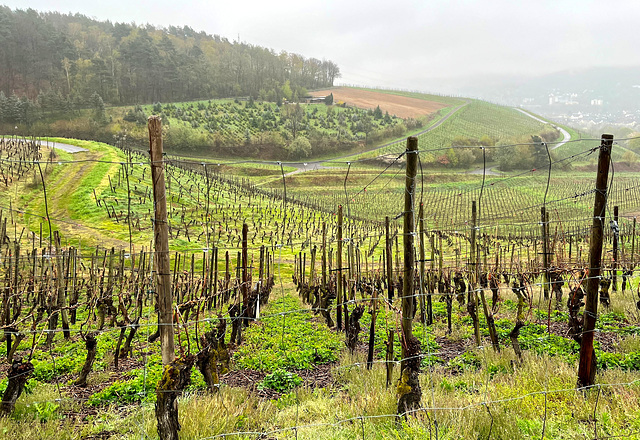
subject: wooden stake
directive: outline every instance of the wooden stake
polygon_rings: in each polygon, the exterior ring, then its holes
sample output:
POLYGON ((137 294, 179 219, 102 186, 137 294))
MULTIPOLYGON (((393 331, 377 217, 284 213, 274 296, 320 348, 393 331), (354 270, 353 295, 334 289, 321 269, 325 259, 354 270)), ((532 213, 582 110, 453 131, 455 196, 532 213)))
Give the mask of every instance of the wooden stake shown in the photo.
POLYGON ((598 291, 601 269, 602 250, 606 203, 608 174, 613 140, 613 135, 603 134, 598 159, 598 171, 596 181, 596 189, 591 234, 588 277, 586 288, 585 309, 583 321, 583 333, 581 343, 578 376, 578 386, 589 386, 595 384, 596 362, 593 346, 594 331, 597 318, 598 296, 598 291))
MULTIPOLYGON (((619 232, 614 231, 613 236, 613 253, 612 270, 611 268, 612 276, 612 291, 617 291, 617 272, 618 252, 618 248, 619 232)), ((614 221, 616 225, 619 225, 618 221, 619 217, 619 210, 618 206, 614 206, 614 221)))
POLYGON ((548 258, 549 254, 548 239, 548 231, 546 207, 545 209, 544 205, 541 209, 541 217, 542 239, 542 245, 543 275, 543 285, 544 299, 549 301, 549 262, 548 258))
POLYGON ((403 242, 404 260, 403 283, 402 314, 402 364, 401 371, 404 369, 405 359, 413 355, 408 350, 408 343, 413 338, 412 329, 412 322, 415 314, 414 299, 414 241, 415 227, 414 212, 415 180, 417 172, 417 157, 418 141, 417 137, 409 137, 407 140, 405 188, 404 198, 403 227, 403 242))
POLYGON ((170 364, 175 358, 173 319, 173 301, 171 289, 171 273, 169 255, 167 210, 165 180, 165 171, 163 159, 162 126, 160 116, 151 116, 148 120, 148 126, 150 146, 151 169, 154 199, 154 221, 155 259, 156 281, 158 297, 159 319, 162 361, 165 366, 170 364))
POLYGON ((393 300, 394 291, 393 286, 393 271, 392 250, 392 246, 390 234, 390 220, 388 216, 385 219, 385 227, 386 247, 385 251, 386 255, 386 272, 387 278, 388 300, 391 304, 393 300))
MULTIPOLYGON (((337 252, 337 292, 337 326, 338 330, 342 330, 342 307, 343 297, 342 274, 342 252, 343 212, 341 204, 338 208, 337 244, 338 249, 337 252)), ((345 326, 349 325, 345 322, 345 326)))

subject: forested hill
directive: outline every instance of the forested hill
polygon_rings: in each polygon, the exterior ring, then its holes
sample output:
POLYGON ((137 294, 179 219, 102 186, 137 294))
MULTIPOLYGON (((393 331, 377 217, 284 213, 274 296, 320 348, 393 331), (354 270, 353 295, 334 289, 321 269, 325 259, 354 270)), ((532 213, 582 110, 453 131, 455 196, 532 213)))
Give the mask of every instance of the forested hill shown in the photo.
POLYGON ((283 90, 291 90, 292 96, 306 93, 305 89, 331 86, 340 73, 337 65, 330 61, 307 58, 297 54, 282 52, 278 54, 271 49, 239 42, 231 42, 224 37, 198 32, 186 26, 165 28, 95 20, 79 14, 64 14, 56 12, 39 12, 32 9, 17 11, 0 5, 0 91, 6 95, 34 100, 41 94, 55 95, 75 107, 87 105, 95 92, 108 104, 123 104, 180 101, 204 98, 250 95, 256 98, 275 101, 282 97, 283 90))

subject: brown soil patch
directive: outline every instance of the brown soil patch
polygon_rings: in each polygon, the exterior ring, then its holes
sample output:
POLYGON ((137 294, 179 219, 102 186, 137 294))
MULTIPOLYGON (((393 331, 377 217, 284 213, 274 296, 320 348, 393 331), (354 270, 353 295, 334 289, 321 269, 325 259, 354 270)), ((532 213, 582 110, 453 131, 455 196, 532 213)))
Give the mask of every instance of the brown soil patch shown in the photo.
MULTIPOLYGON (((272 399, 278 399, 282 394, 274 390, 268 389, 258 389, 257 386, 265 377, 268 373, 249 369, 242 370, 233 370, 221 377, 221 382, 232 387, 246 388, 261 398, 272 399)), ((324 388, 333 384, 333 379, 331 373, 331 368, 335 365, 331 364, 316 365, 312 370, 302 370, 294 369, 290 371, 300 376, 303 380, 303 386, 314 388, 324 388)))
POLYGON ((437 356, 442 359, 446 362, 448 362, 460 355, 464 353, 472 347, 464 340, 451 340, 446 337, 436 336, 435 340, 441 348, 437 352, 437 356))
POLYGON ((401 118, 416 118, 420 116, 429 115, 448 105, 437 102, 372 91, 341 87, 331 89, 311 92, 311 96, 325 96, 333 93, 335 103, 342 101, 351 106, 368 109, 374 109, 378 104, 383 112, 388 111, 390 115, 395 115, 401 118))

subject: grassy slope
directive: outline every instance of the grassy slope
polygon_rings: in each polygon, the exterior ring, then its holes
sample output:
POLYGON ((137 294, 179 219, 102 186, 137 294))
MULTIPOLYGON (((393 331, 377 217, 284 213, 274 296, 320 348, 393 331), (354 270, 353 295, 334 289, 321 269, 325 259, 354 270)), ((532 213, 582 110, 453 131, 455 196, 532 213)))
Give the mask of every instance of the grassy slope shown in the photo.
MULTIPOLYGON (((56 157, 53 162, 41 165, 46 178, 47 201, 52 230, 58 230, 63 238, 72 239, 71 245, 76 245, 80 240, 86 243, 102 243, 106 246, 124 246, 123 242, 113 236, 114 225, 107 219, 103 209, 97 207, 93 197, 93 191, 100 195, 108 186, 108 176, 115 176, 118 170, 120 160, 124 160, 124 156, 116 150, 106 145, 94 142, 54 138, 48 138, 53 141, 63 142, 85 148, 90 151, 73 154, 55 150, 56 157)), ((4 191, 7 197, 18 195, 17 205, 25 212, 21 217, 21 223, 33 232, 39 233, 40 223, 43 224, 43 235, 48 236, 43 188, 35 169, 33 178, 18 183, 16 187, 4 191)))

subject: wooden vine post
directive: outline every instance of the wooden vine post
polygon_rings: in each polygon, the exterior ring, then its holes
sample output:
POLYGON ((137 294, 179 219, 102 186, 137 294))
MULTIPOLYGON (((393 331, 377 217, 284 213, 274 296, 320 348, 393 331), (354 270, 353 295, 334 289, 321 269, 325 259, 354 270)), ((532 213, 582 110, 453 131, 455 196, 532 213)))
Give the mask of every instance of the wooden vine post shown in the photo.
POLYGON ((603 134, 599 152, 596 188, 590 244, 588 277, 586 287, 585 311, 583 317, 583 332, 581 342, 578 376, 578 386, 581 387, 593 385, 595 381, 596 365, 596 360, 593 345, 594 331, 597 318, 598 296, 598 291, 600 279, 604 228, 607 193, 607 185, 611 152, 613 141, 613 135, 603 134))
POLYGON ((325 288, 327 287, 327 248, 326 250, 327 236, 326 224, 324 221, 322 224, 322 287, 325 288))
MULTIPOLYGON (((613 253, 612 270, 611 268, 612 276, 612 291, 615 292, 617 291, 617 275, 618 267, 619 237, 619 232, 614 230, 613 233, 613 247, 612 251, 613 253)), ((619 225, 619 207, 614 205, 614 219, 615 225, 619 225)))
POLYGON ((404 261, 402 307, 402 331, 401 340, 402 350, 401 375, 397 389, 399 397, 397 412, 403 414, 420 406, 421 390, 419 382, 420 355, 420 343, 412 334, 412 323, 415 313, 415 289, 414 246, 415 224, 414 212, 415 184, 417 169, 418 141, 417 137, 408 137, 407 142, 406 161, 405 199, 403 215, 403 241, 404 261))
POLYGON ((168 365, 175 359, 173 317, 173 301, 171 289, 171 274, 169 250, 166 193, 164 171, 162 133, 162 126, 160 116, 151 116, 148 121, 151 167, 154 201, 154 222, 155 263, 159 317, 159 323, 161 346, 161 350, 163 365, 168 365))
MULTIPOLYGON (((242 289, 243 304, 244 314, 248 313, 249 301, 249 292, 250 288, 249 284, 248 267, 248 225, 244 222, 242 230, 242 289)), ((244 316, 245 319, 248 319, 248 316, 244 316)))
POLYGON ((542 241, 543 279, 543 285, 544 299, 548 301, 550 297, 549 290, 549 257, 548 234, 548 214, 544 205, 541 209, 541 219, 542 237, 542 241))
POLYGON ((473 324, 476 347, 480 347, 481 342, 478 313, 478 300, 477 296, 478 274, 477 247, 476 238, 477 234, 477 214, 476 201, 472 201, 472 223, 470 243, 470 278, 469 295, 467 309, 472 319, 473 324))
POLYGON ((420 265, 419 284, 420 302, 419 300, 421 319, 424 326, 426 321, 430 326, 432 317, 431 308, 431 297, 428 293, 428 301, 425 306, 425 288, 426 284, 425 269, 425 258, 426 253, 425 246, 424 215, 424 206, 422 201, 419 206, 419 227, 420 249, 420 265))
POLYGON ((179 423, 177 399, 183 389, 189 385, 192 367, 195 361, 195 356, 189 356, 184 359, 175 360, 173 313, 173 301, 171 287, 171 275, 168 238, 168 227, 163 155, 162 133, 161 120, 158 116, 150 116, 148 122, 148 126, 150 145, 151 169, 154 200, 154 222, 156 287, 159 313, 158 318, 163 366, 163 374, 156 388, 157 401, 155 407, 158 434, 161 440, 178 440, 179 423))
POLYGON ((385 219, 385 244, 386 266, 387 283, 388 293, 388 301, 392 303, 394 294, 393 289, 393 269, 392 250, 392 246, 390 232, 390 220, 388 216, 385 219))
POLYGON ((633 270, 635 266, 635 260, 634 256, 635 252, 635 241, 636 229, 637 219, 635 216, 633 220, 632 235, 631 258, 630 268, 628 269, 633 270))
MULTIPOLYGON (((337 256, 336 260, 337 268, 337 276, 336 280, 337 288, 337 298, 336 302, 337 306, 337 326, 338 330, 342 330, 342 305, 343 301, 342 258, 343 236, 342 238, 343 228, 343 215, 342 204, 338 208, 337 242, 337 256)), ((345 322, 345 326, 349 325, 345 322)))

